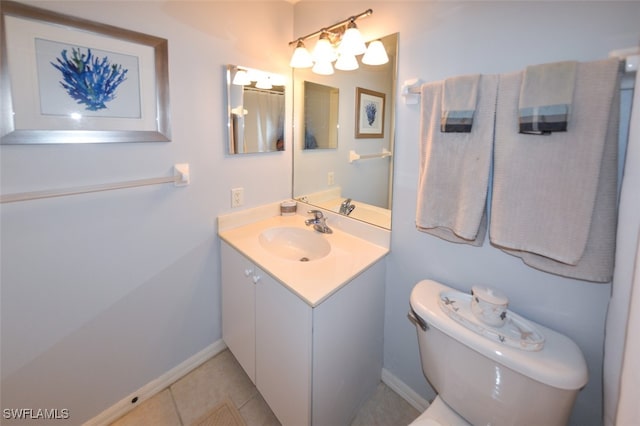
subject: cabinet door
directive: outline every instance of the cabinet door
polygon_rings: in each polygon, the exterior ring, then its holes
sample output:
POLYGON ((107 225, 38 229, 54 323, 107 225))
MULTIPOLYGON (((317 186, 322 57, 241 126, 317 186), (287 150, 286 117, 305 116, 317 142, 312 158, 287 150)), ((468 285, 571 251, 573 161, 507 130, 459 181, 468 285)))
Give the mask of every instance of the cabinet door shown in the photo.
POLYGON ((256 386, 280 422, 285 426, 301 426, 311 424, 311 353, 312 309, 297 296, 267 274, 261 273, 261 278, 256 287, 256 386))
POLYGON ((222 325, 223 339, 230 350, 251 379, 255 384, 255 355, 256 351, 255 342, 255 286, 253 279, 255 272, 255 266, 247 258, 223 241, 221 245, 222 293, 222 325))
POLYGON ((384 328, 384 299, 386 267, 384 262, 377 262, 331 296, 314 309, 313 348, 313 415, 312 424, 317 425, 348 425, 356 415, 362 404, 373 395, 380 381, 383 362, 384 328))

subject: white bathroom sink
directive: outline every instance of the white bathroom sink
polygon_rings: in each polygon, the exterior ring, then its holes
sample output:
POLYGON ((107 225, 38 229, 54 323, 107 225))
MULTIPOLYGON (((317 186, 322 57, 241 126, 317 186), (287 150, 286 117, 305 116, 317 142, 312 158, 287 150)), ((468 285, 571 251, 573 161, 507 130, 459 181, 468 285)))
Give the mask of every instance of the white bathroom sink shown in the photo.
POLYGON ((331 250, 331 246, 327 240, 321 235, 313 231, 300 228, 283 226, 285 227, 275 227, 264 230, 259 235, 259 241, 262 247, 274 255, 288 260, 305 262, 320 259, 328 255, 331 250))

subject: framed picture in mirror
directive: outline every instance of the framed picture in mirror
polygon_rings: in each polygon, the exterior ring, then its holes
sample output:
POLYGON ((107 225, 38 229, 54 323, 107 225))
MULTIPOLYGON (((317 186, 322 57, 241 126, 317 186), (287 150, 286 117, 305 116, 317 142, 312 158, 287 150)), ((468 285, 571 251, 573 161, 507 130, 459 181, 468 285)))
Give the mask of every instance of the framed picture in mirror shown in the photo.
POLYGON ((364 88, 356 87, 356 105, 355 138, 384 138, 384 122, 385 94, 364 88))

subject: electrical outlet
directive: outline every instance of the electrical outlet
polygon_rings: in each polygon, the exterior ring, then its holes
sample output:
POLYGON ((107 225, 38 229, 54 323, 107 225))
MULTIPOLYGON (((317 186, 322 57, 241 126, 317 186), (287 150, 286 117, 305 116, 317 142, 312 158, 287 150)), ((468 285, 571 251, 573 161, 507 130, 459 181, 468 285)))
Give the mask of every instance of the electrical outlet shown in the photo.
POLYGON ((244 202, 244 189, 242 188, 235 188, 231 189, 231 207, 233 208, 242 206, 244 202))
POLYGON ((330 185, 334 185, 335 182, 334 173, 333 171, 329 171, 327 177, 327 184, 330 185))

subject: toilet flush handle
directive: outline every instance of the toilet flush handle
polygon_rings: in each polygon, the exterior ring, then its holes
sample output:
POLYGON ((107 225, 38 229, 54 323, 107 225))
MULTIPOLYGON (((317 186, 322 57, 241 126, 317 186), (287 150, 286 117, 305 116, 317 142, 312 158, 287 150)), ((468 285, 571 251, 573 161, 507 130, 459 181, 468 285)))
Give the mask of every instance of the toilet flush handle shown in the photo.
POLYGON ((412 309, 411 307, 407 315, 408 319, 413 323, 418 326, 424 331, 428 331, 428 326, 426 322, 412 309))

